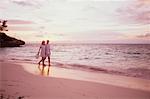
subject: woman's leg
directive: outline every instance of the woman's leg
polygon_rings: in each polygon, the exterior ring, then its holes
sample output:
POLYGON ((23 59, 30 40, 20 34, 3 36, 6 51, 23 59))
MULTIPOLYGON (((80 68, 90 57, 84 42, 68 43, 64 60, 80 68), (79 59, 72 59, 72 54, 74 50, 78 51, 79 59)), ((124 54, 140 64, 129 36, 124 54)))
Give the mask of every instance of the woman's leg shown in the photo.
POLYGON ((44 67, 45 66, 44 62, 46 58, 44 57, 42 57, 42 62, 44 67))
POLYGON ((40 66, 41 61, 42 63, 42 58, 38 63, 40 66))

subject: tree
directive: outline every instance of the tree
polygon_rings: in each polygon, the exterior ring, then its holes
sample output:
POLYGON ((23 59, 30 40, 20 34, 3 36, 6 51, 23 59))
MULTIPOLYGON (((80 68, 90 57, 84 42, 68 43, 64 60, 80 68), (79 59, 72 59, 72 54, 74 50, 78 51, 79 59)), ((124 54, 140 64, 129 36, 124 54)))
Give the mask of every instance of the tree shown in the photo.
POLYGON ((8 27, 6 23, 7 23, 7 20, 2 20, 4 21, 0 21, 0 31, 8 31, 7 27, 8 27))

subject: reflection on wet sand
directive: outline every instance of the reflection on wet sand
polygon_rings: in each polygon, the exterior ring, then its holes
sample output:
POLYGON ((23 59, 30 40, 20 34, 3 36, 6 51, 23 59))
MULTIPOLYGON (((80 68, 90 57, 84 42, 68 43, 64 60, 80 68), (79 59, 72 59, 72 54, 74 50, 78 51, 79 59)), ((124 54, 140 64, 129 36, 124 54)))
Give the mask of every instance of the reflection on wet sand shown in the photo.
POLYGON ((39 65, 38 68, 40 72, 41 75, 44 76, 49 76, 50 68, 50 66, 43 66, 39 65))
POLYGON ((102 73, 97 73, 84 71, 76 70, 71 69, 61 68, 55 65, 51 65, 51 67, 47 66, 45 66, 44 69, 42 65, 39 66, 36 64, 22 63, 22 65, 25 71, 26 71, 32 74, 36 75, 40 75, 46 77, 62 78, 69 79, 79 80, 83 81, 87 81, 101 83, 117 86, 119 86, 129 88, 129 87, 135 89, 141 90, 145 90, 150 91, 150 80, 141 79, 132 77, 121 76, 108 74, 102 73))

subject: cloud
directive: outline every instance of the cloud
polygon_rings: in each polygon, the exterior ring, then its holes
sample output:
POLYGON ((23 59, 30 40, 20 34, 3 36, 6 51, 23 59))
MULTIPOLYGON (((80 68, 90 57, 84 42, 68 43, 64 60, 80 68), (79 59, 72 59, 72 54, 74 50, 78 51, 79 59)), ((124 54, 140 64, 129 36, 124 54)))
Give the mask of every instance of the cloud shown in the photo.
POLYGON ((41 4, 45 1, 47 0, 10 0, 10 2, 11 2, 18 5, 23 6, 28 6, 39 7, 37 8, 41 7, 41 4))
POLYGON ((8 24, 34 24, 34 22, 25 20, 20 20, 8 19, 8 24))
POLYGON ((7 7, 6 5, 8 4, 7 0, 1 0, 0 3, 0 10, 4 10, 8 8, 7 7))
POLYGON ((142 35, 138 35, 135 37, 140 38, 150 38, 150 33, 147 33, 142 35))
MULTIPOLYGON (((13 31, 34 31, 35 29, 30 26, 30 27, 27 25, 31 25, 35 23, 32 21, 22 20, 8 19, 7 22, 8 20, 7 26, 8 24, 8 30, 13 31)), ((1 22, 3 19, 0 19, 1 22)))
POLYGON ((11 31, 34 31, 35 29, 31 27, 23 26, 10 26, 9 29, 11 31))
POLYGON ((117 11, 119 12, 119 16, 120 16, 122 21, 123 20, 126 22, 140 23, 145 24, 150 24, 150 0, 135 0, 131 2, 130 0, 127 4, 128 5, 126 5, 123 7, 118 9, 117 11))
POLYGON ((106 30, 92 30, 94 31, 90 31, 80 32, 80 35, 75 33, 70 35, 71 38, 72 36, 72 39, 81 40, 95 40, 99 41, 110 40, 116 40, 122 38, 124 38, 124 35, 118 32, 106 30))
POLYGON ((12 2, 19 5, 26 6, 33 6, 34 4, 35 3, 30 2, 27 0, 11 0, 11 2, 12 2))
POLYGON ((1 5, 0 6, 0 10, 2 10, 6 9, 6 7, 1 5))

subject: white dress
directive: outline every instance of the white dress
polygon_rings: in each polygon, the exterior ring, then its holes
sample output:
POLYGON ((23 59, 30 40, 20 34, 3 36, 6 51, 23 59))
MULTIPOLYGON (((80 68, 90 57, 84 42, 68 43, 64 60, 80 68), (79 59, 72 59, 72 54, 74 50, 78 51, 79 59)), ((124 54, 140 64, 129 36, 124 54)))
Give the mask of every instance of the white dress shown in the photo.
POLYGON ((40 46, 41 50, 40 56, 42 57, 46 57, 45 49, 45 45, 42 45, 40 46))
POLYGON ((45 48, 46 46, 46 57, 50 56, 51 55, 51 51, 50 44, 46 44, 45 48))

